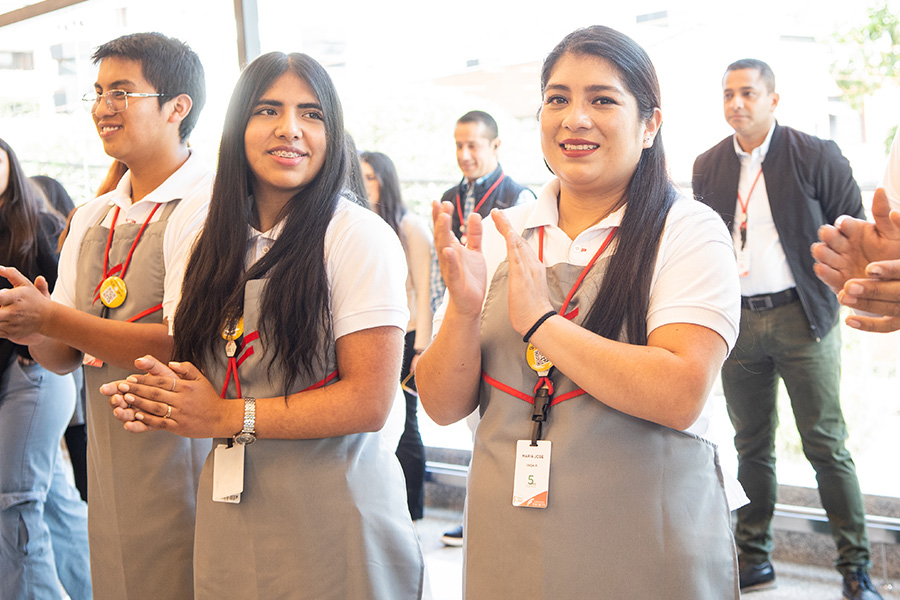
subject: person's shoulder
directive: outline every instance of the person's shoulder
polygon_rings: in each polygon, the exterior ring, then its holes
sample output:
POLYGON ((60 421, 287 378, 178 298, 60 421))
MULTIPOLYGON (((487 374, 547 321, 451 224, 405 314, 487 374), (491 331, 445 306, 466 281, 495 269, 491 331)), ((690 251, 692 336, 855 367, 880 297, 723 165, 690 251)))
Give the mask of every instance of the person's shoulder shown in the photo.
POLYGON ((695 163, 702 163, 711 159, 718 158, 725 153, 730 151, 733 155, 733 142, 734 136, 730 135, 721 140, 711 147, 696 157, 695 163))
POLYGON ((530 188, 516 180, 516 178, 512 177, 508 172, 504 170, 503 173, 505 178, 509 183, 521 188, 530 190, 530 188))
POLYGON ((350 200, 344 196, 340 196, 335 207, 334 213, 328 227, 327 236, 332 237, 352 234, 365 236, 367 238, 377 237, 385 235, 396 237, 396 235, 382 218, 373 211, 350 200))
POLYGON ((208 169, 202 169, 192 173, 190 179, 185 181, 180 196, 180 204, 174 209, 179 213, 194 213, 200 210, 205 210, 211 199, 215 175, 213 171, 208 169))
POLYGON ((504 214, 517 231, 521 231, 524 227, 528 219, 534 212, 539 204, 536 197, 525 202, 506 208, 501 209, 504 214))
POLYGON ((709 206, 686 195, 680 190, 676 190, 676 197, 671 206, 666 221, 666 227, 667 231, 680 230, 695 230, 699 227, 704 227, 708 224, 717 229, 721 228, 722 232, 727 232, 722 219, 716 211, 709 206))
POLYGON ((211 168, 204 167, 193 170, 189 173, 189 177, 184 181, 185 197, 192 196, 204 196, 208 198, 211 194, 215 178, 215 173, 211 168))
POLYGON ((430 231, 424 218, 408 209, 400 221, 400 227, 406 237, 426 235, 424 236, 430 236, 430 231))
POLYGON ((773 144, 777 142, 790 148, 802 150, 812 149, 820 151, 825 148, 832 147, 837 148, 837 144, 832 140, 821 138, 788 126, 778 124, 773 135, 773 144), (778 136, 783 139, 777 140, 778 136))
POLYGON ((782 148, 793 156, 797 164, 809 163, 811 169, 817 169, 816 165, 839 165, 848 162, 836 142, 832 140, 823 138, 786 126, 778 125, 773 138, 773 151, 782 148))
POLYGON ((701 219, 710 216, 720 220, 721 219, 715 211, 710 206, 687 195, 681 189, 675 189, 675 198, 671 205, 668 217, 669 221, 685 218, 694 219, 701 219))
POLYGON ((110 209, 113 204, 112 199, 116 192, 113 190, 105 194, 88 200, 84 203, 76 207, 75 213, 72 218, 72 228, 79 224, 88 221, 98 220, 110 209))

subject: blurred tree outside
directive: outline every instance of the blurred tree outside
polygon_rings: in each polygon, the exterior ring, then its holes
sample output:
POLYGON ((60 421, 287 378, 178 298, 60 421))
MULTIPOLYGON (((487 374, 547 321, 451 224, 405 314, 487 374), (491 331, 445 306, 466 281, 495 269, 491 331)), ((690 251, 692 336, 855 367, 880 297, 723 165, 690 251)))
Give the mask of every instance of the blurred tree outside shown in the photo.
MULTIPOLYGON (((886 85, 900 85, 900 0, 883 0, 867 9, 866 20, 837 31, 834 36, 833 52, 835 57, 831 71, 841 92, 841 97, 860 113, 865 131, 865 99, 886 85)), ((886 152, 890 146, 896 127, 891 130, 885 142, 886 152)))

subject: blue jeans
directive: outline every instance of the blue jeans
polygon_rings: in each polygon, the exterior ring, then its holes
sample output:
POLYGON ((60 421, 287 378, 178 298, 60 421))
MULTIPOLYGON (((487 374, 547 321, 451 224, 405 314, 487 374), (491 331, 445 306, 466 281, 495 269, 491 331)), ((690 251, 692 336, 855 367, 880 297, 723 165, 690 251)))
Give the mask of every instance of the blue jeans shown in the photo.
POLYGON ((758 564, 769 559, 772 549, 772 518, 777 492, 775 465, 775 431, 778 425, 776 404, 779 376, 785 383, 805 455, 815 470, 821 502, 827 514, 839 556, 835 563, 842 574, 869 565, 869 546, 865 525, 865 511, 853 460, 845 446, 847 431, 840 404, 840 370, 841 336, 838 324, 819 342, 813 340, 800 301, 762 312, 742 309, 739 339, 722 370, 723 387, 730 417, 736 432, 734 439, 739 461, 738 477, 751 502, 738 510, 735 537, 742 563, 758 564))
POLYGON ((72 600, 91 599, 91 588, 87 531, 87 507, 67 478, 60 448, 61 438, 73 412, 75 397, 72 377, 52 374, 36 363, 22 365, 14 356, 0 381, 0 598, 7 600, 41 600, 62 598, 60 582, 72 600))

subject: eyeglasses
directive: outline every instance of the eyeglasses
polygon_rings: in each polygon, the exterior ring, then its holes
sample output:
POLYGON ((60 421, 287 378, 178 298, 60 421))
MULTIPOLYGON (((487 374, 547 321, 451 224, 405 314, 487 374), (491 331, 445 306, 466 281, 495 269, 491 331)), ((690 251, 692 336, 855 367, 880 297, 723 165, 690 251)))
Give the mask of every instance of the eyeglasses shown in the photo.
POLYGON ((127 92, 123 90, 110 90, 102 94, 94 92, 87 92, 82 98, 85 109, 90 112, 94 112, 102 97, 104 99, 107 107, 111 112, 116 113, 126 110, 128 106, 128 98, 164 97, 168 94, 160 93, 139 93, 127 92))

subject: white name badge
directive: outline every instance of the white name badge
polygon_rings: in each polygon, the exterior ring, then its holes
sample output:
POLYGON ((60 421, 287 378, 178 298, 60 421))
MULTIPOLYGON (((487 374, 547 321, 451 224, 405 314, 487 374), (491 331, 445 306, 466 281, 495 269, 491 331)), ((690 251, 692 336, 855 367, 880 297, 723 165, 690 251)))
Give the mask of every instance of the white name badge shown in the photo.
POLYGON ((229 447, 225 444, 220 444, 215 448, 213 471, 213 502, 239 503, 243 487, 244 457, 245 445, 236 443, 229 447))
POLYGON ((536 446, 531 446, 531 440, 519 440, 517 444, 514 486, 512 504, 517 507, 546 508, 548 503, 551 446, 551 442, 546 440, 538 441, 536 446))

